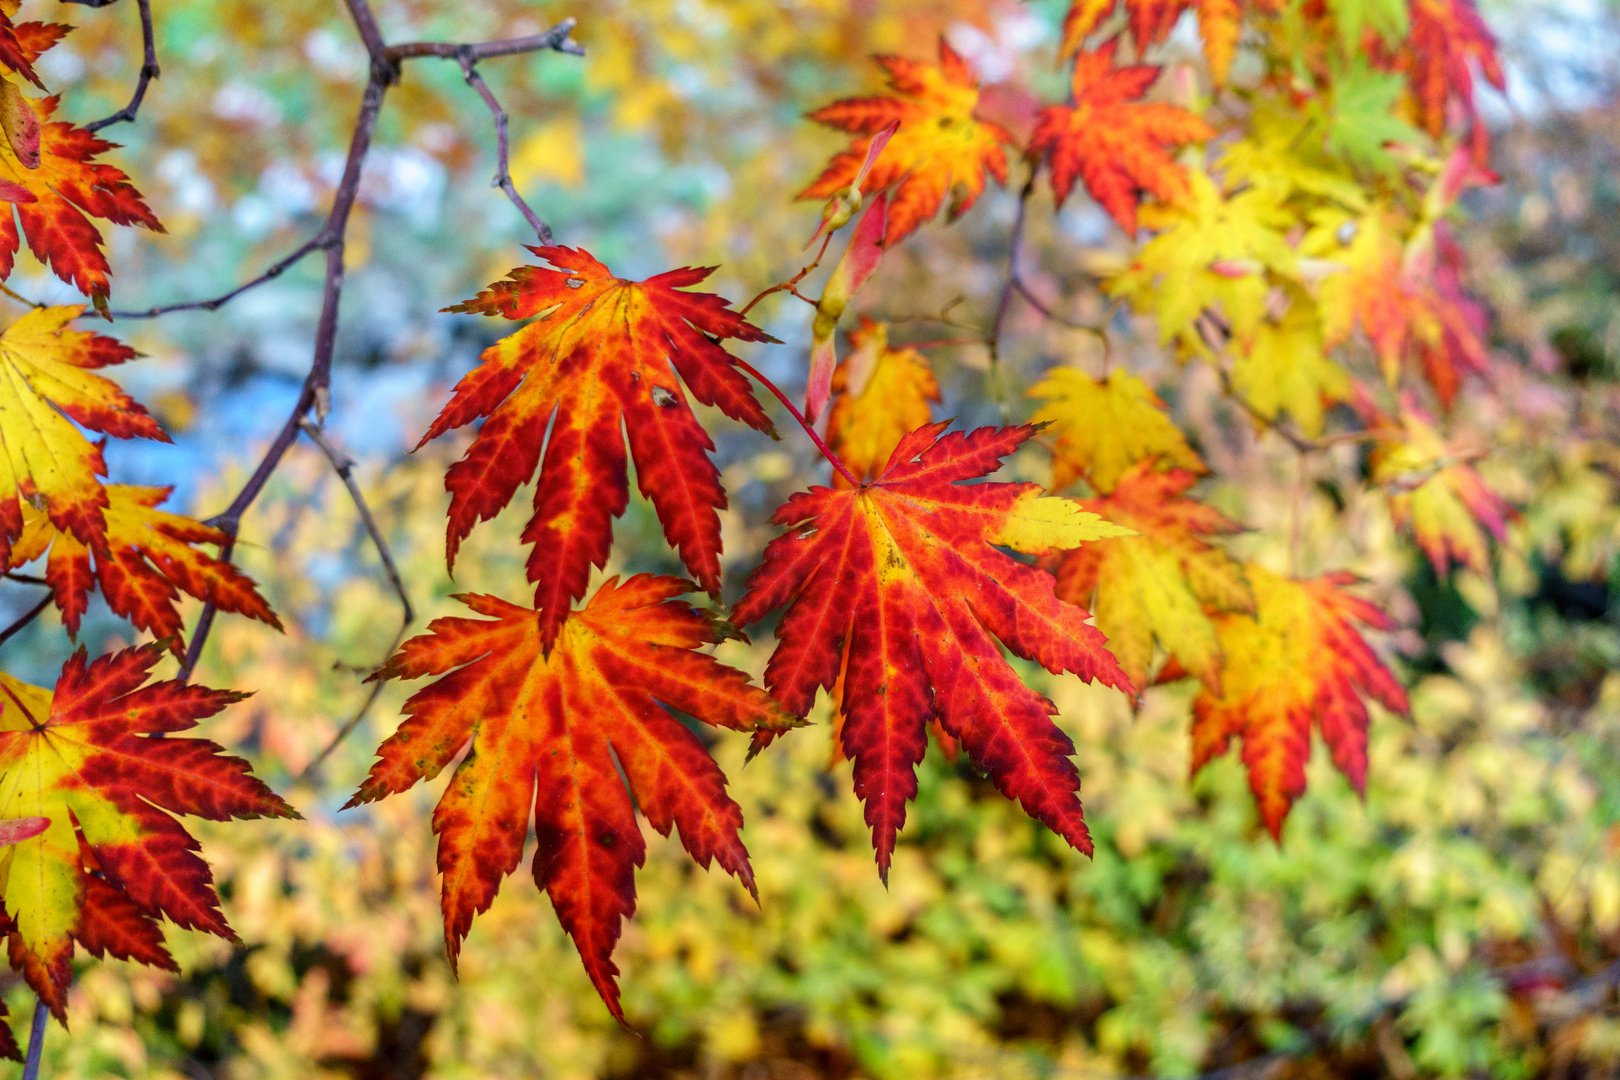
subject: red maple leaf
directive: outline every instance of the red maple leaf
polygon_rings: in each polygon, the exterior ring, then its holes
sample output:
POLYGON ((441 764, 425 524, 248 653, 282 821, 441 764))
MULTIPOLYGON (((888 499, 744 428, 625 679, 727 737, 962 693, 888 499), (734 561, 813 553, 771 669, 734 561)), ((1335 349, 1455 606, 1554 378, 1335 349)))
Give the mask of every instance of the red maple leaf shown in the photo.
POLYGON ((1083 53, 1075 58, 1072 81, 1072 105, 1047 107, 1040 112, 1029 150, 1031 156, 1048 158, 1056 201, 1062 205, 1078 178, 1122 227, 1134 236, 1139 192, 1145 191, 1168 203, 1186 199, 1191 195, 1185 171, 1170 157, 1169 148, 1214 137, 1214 129, 1192 113, 1171 104, 1137 102, 1157 78, 1161 69, 1151 65, 1114 66, 1115 40, 1093 52, 1083 53))
POLYGON ((1190 7, 1196 10, 1210 71, 1217 85, 1224 83, 1241 34, 1243 7, 1241 0, 1074 0, 1064 22, 1060 55, 1066 56, 1078 50, 1084 41, 1121 2, 1129 13, 1129 26, 1139 51, 1166 40, 1181 15, 1190 7))
POLYGON ((642 494, 651 500, 668 539, 703 589, 719 595, 720 511, 728 504, 710 455, 714 445, 687 403, 683 382, 696 398, 761 431, 774 431, 748 384, 717 339, 773 340, 713 294, 682 291, 708 277, 713 268, 680 268, 639 282, 619 279, 587 252, 563 247, 530 248, 558 269, 526 265, 453 311, 535 320, 484 351, 481 365, 465 376, 418 446, 450 430, 487 417, 464 457, 449 469, 444 483, 451 494, 446 557, 452 568, 459 544, 478 522, 494 517, 539 467, 532 516, 522 538, 534 546, 526 566, 536 590, 544 647, 549 648, 574 601, 584 594, 592 566, 604 566, 612 543, 612 519, 625 512, 628 499, 626 434, 642 494))
POLYGON ((712 859, 754 891, 752 871, 740 837, 741 810, 725 792, 726 780, 698 738, 662 706, 673 707, 708 724, 740 730, 785 729, 795 722, 745 676, 697 650, 721 639, 715 623, 676 598, 692 586, 679 579, 638 574, 622 584, 613 577, 563 623, 556 647, 546 651, 535 610, 477 594, 458 598, 487 619, 441 618, 406 644, 373 679, 443 676, 408 699, 399 731, 382 744, 371 773, 347 806, 377 800, 435 776, 471 743, 435 811, 446 945, 453 963, 475 915, 489 909, 501 882, 520 862, 532 811, 538 844, 532 870, 583 957, 586 971, 615 1017, 623 1021, 612 951, 635 904, 634 870, 644 863, 645 846, 631 800, 664 836, 675 826, 690 855, 706 868, 712 859))
POLYGON ((959 482, 986 475, 1038 429, 1028 426, 945 434, 946 422, 919 427, 901 440, 878 479, 849 490, 818 487, 792 497, 771 520, 792 530, 770 543, 732 617, 740 627, 756 622, 777 606, 787 605, 764 681, 792 714, 806 715, 819 688, 832 689, 848 651, 841 699, 843 752, 853 761, 855 790, 865 803, 880 872, 885 877, 927 743, 928 722, 935 717, 1001 791, 1084 853, 1092 849, 1082 812, 1070 739, 1052 722, 1053 704, 1023 684, 1003 657, 996 641, 1055 672, 1068 671, 1132 693, 1131 685, 1081 608, 1057 600, 1052 577, 997 550, 997 545, 1032 554, 1047 554, 1124 532, 1064 499, 1045 497, 1034 484, 959 482))
POLYGON ((900 126, 871 167, 859 190, 868 194, 895 186, 888 209, 886 244, 892 246, 934 217, 950 195, 949 219, 954 221, 974 204, 985 189, 987 174, 1005 185, 1008 171, 1004 147, 1015 141, 1000 125, 975 116, 980 94, 974 71, 941 37, 938 66, 893 56, 874 57, 889 74, 889 85, 896 95, 843 99, 810 113, 811 119, 857 136, 848 149, 835 155, 823 173, 797 196, 804 199, 828 199, 857 180, 873 138, 897 122, 900 126))
POLYGON ((10 960, 59 1019, 63 1019, 74 939, 98 956, 108 953, 174 969, 156 920, 163 915, 181 927, 198 929, 236 940, 220 910, 207 864, 196 854, 198 846, 173 815, 189 814, 219 821, 266 816, 297 817, 295 811, 250 774, 248 765, 207 740, 174 737, 246 695, 170 680, 144 685, 153 666, 167 653, 158 643, 88 660, 82 647, 64 666, 53 693, 0 674, 0 817, 39 816, 51 822, 43 832, 8 849, 9 860, 0 876, 10 960))
POLYGON ((1472 0, 1412 0, 1410 7, 1411 27, 1402 59, 1421 122, 1431 136, 1438 138, 1446 127, 1448 103, 1455 101, 1469 119, 1477 122, 1471 62, 1478 64, 1482 74, 1498 91, 1506 91, 1505 75, 1497 51, 1496 42, 1472 0))

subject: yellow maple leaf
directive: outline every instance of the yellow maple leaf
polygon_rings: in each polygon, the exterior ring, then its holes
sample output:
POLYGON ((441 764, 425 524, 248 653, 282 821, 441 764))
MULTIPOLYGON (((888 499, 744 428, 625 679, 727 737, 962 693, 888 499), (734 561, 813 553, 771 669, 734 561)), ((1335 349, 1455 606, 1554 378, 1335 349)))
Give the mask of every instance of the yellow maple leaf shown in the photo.
POLYGON ((1220 688, 1221 648, 1207 610, 1253 612, 1253 599, 1241 565, 1205 539, 1210 536, 1240 531, 1241 527, 1216 510, 1184 496, 1199 476, 1183 468, 1155 471, 1155 460, 1143 459, 1126 471, 1110 496, 1079 501, 1084 508, 1139 534, 1090 544, 1050 561, 1060 599, 1088 607, 1123 670, 1137 686, 1146 685, 1155 640, 1188 671, 1218 692, 1220 688))
POLYGON ((1047 400, 1032 416, 1032 422, 1048 424, 1056 442, 1052 487, 1060 490, 1084 475, 1099 493, 1111 492, 1127 469, 1144 458, 1154 457, 1200 474, 1208 470, 1169 417, 1156 393, 1138 376, 1116 368, 1101 381, 1072 368, 1054 368, 1026 396, 1047 400))
POLYGON ((1218 311, 1240 343, 1252 337, 1265 314, 1271 274, 1291 278, 1298 274, 1297 256, 1284 237, 1294 217, 1278 205, 1273 193, 1252 188, 1227 197, 1205 171, 1187 170, 1191 198, 1185 206, 1150 206, 1142 208, 1141 223, 1160 232, 1141 249, 1130 267, 1107 284, 1109 295, 1129 300, 1137 310, 1157 316, 1161 344, 1175 341, 1185 354, 1209 356, 1211 351, 1197 330, 1197 319, 1206 310, 1218 311))
POLYGON ((77 425, 120 438, 140 437, 171 441, 145 409, 109 380, 93 373, 93 369, 133 360, 135 351, 109 337, 67 328, 84 309, 83 305, 33 309, 0 334, 0 498, 0 560, 9 561, 10 548, 23 528, 21 501, 25 499, 46 513, 53 524, 95 551, 104 548, 106 493, 98 477, 106 472, 99 451, 80 431, 77 425))
POLYGON ((1242 396, 1255 411, 1269 420, 1286 410, 1306 435, 1314 437, 1322 432, 1326 406, 1348 398, 1352 386, 1348 374, 1326 355, 1314 305, 1301 291, 1290 294, 1288 310, 1278 319, 1264 319, 1257 328, 1250 346, 1239 351, 1232 364, 1230 375, 1233 390, 1242 396))
MULTIPOLYGON (((854 351, 835 370, 831 384, 835 395, 828 420, 827 443, 855 475, 864 479, 877 475, 905 434, 932 420, 932 405, 940 400, 939 387, 925 357, 913 349, 891 349, 888 345, 887 325, 863 318, 859 327, 848 334, 854 351)), ((833 476, 834 486, 848 486, 840 473, 833 476)))

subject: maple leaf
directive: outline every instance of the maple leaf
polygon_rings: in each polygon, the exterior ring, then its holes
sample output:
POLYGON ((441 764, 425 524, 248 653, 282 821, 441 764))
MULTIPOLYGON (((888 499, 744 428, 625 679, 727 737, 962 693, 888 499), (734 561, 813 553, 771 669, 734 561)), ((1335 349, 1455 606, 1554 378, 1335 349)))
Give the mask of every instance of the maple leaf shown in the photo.
POLYGON ((1159 67, 1147 65, 1114 66, 1115 41, 1110 41, 1094 52, 1082 53, 1075 58, 1071 82, 1072 104, 1042 108, 1029 147, 1030 156, 1048 159, 1056 203, 1063 204, 1077 179, 1131 236, 1136 234, 1138 194, 1143 190, 1168 203, 1181 202, 1191 197, 1186 171, 1172 159, 1167 149, 1212 138, 1215 130, 1194 114, 1172 104, 1137 102, 1159 76, 1159 67))
POLYGON ((1052 488, 1061 490, 1083 475, 1099 493, 1109 493, 1133 464, 1150 457, 1201 474, 1208 470, 1171 419, 1158 395, 1140 377, 1116 367, 1101 381, 1071 367, 1050 369, 1040 383, 1028 390, 1025 396, 1047 400, 1031 417, 1031 423, 1047 425, 1056 438, 1052 488))
POLYGON ((775 433, 745 378, 716 339, 773 340, 713 294, 682 291, 708 277, 713 268, 680 268, 639 282, 620 279, 586 252, 564 247, 529 248, 558 269, 526 265, 469 301, 445 310, 534 320, 484 351, 481 365, 459 380, 453 396, 418 444, 487 416, 463 458, 449 469, 444 483, 451 494, 446 557, 452 569, 459 544, 478 522, 494 517, 540 468, 524 542, 534 545, 526 566, 539 609, 542 641, 548 649, 574 601, 584 594, 591 567, 605 565, 612 539, 612 522, 628 505, 626 434, 640 490, 652 503, 667 537, 703 589, 719 595, 720 511, 728 504, 710 455, 715 446, 690 409, 682 384, 701 402, 766 433, 775 433))
POLYGON ((107 496, 98 477, 106 472, 99 450, 74 425, 121 438, 143 437, 165 442, 171 441, 147 411, 107 378, 92 373, 94 369, 126 362, 136 356, 132 349, 107 336, 67 329, 84 307, 66 306, 31 310, 0 334, 0 370, 5 376, 0 393, 0 559, 9 564, 11 547, 23 529, 22 499, 41 506, 52 525, 97 552, 105 545, 107 496))
POLYGON ((1364 211, 1370 203, 1366 192, 1339 159, 1319 153, 1321 140, 1309 140, 1312 120, 1278 99, 1267 97, 1256 100, 1244 134, 1224 147, 1218 164, 1229 183, 1261 188, 1279 204, 1298 194, 1333 200, 1352 210, 1364 211))
POLYGON ((1205 610, 1253 612, 1254 602, 1241 565, 1206 540, 1210 536, 1240 532, 1243 528, 1211 507, 1184 496, 1199 476, 1183 467, 1156 472, 1154 459, 1141 460, 1127 470, 1109 496, 1080 500, 1080 505, 1110 522, 1135 530, 1137 534, 1087 545, 1045 561, 1055 576, 1057 598, 1089 608, 1125 674, 1135 686, 1146 686, 1155 639, 1190 672, 1219 692, 1221 652, 1215 629, 1205 610))
POLYGON ((857 136, 848 149, 835 155, 821 175, 799 194, 800 199, 827 199, 852 184, 863 166, 871 139, 896 122, 900 124, 859 188, 865 194, 894 187, 888 210, 886 245, 892 246, 934 217, 950 194, 949 220, 955 220, 972 207, 985 188, 987 174, 1004 186, 1007 178, 1006 146, 1015 142, 1003 127, 974 115, 979 99, 978 82, 969 65, 940 37, 938 66, 894 56, 873 57, 888 74, 888 86, 897 95, 842 99, 808 114, 810 119, 857 136))
POLYGON ((1326 355, 1316 307, 1304 294, 1294 289, 1282 291, 1288 309, 1279 317, 1262 320, 1246 348, 1241 345, 1229 371, 1232 386, 1262 418, 1273 421, 1285 408, 1308 438, 1321 434, 1327 406, 1348 399, 1352 385, 1347 373, 1326 355))
POLYGON ((1318 289, 1324 345, 1330 349, 1345 340, 1358 323, 1378 354, 1386 380, 1395 384, 1403 361, 1412 357, 1447 407, 1454 398, 1465 372, 1488 374, 1487 319, 1482 307, 1462 286, 1463 254, 1442 220, 1414 228, 1389 208, 1375 208, 1357 218, 1329 208, 1316 213, 1301 249, 1341 264, 1343 271, 1324 278, 1318 289))
POLYGON ((841 704, 843 753, 854 763, 854 789, 864 803, 880 873, 886 878, 894 844, 917 786, 915 767, 926 749, 928 722, 935 717, 1001 791, 1081 851, 1090 853, 1070 739, 1050 720, 1055 706, 1023 684, 1003 657, 996 642, 1054 672, 1066 671, 1133 693, 1133 688, 1082 609, 1057 600, 1050 575, 996 550, 998 546, 1041 556, 1128 532, 1030 484, 959 482, 986 475, 1037 430, 1026 426, 944 434, 947 423, 933 423, 906 434, 877 480, 846 491, 820 487, 793 496, 770 519, 792 530, 771 542, 731 616, 744 627, 786 603, 765 677, 767 687, 796 716, 808 713, 818 688, 832 689, 848 650, 841 704))
POLYGON ((1348 68, 1335 74, 1332 84, 1331 106, 1327 113, 1324 138, 1326 148, 1352 164, 1376 173, 1393 173, 1399 170, 1399 161, 1385 148, 1391 144, 1414 145, 1421 141, 1421 133, 1399 117, 1395 105, 1403 89, 1399 75, 1370 69, 1359 55, 1348 68))
POLYGON ((1334 763, 1359 794, 1364 791, 1367 759, 1368 696, 1403 716, 1409 709, 1406 693, 1362 637, 1356 623, 1387 631, 1393 622, 1376 607, 1341 590, 1357 578, 1343 571, 1308 580, 1285 579, 1251 565, 1247 571, 1256 602, 1255 614, 1221 614, 1213 618, 1224 655, 1221 693, 1204 688, 1194 702, 1191 767, 1194 773, 1227 750, 1233 737, 1242 740, 1242 756, 1263 822, 1277 841, 1291 805, 1304 793, 1313 722, 1329 748, 1334 763))
POLYGON ((280 629, 281 625, 250 579, 229 563, 195 549, 196 544, 224 545, 230 535, 191 518, 157 509, 173 489, 109 484, 104 546, 96 553, 70 533, 59 530, 46 515, 24 503, 22 533, 11 548, 12 569, 47 555, 46 575, 69 633, 76 636, 89 591, 98 584, 112 611, 159 638, 168 639, 176 654, 181 653, 182 620, 174 604, 182 591, 225 611, 253 617, 280 629))
MULTIPOLYGON (((926 358, 913 349, 888 347, 888 325, 863 318, 860 327, 849 334, 853 351, 833 373, 832 387, 835 394, 827 426, 827 441, 834 452, 858 478, 869 479, 885 463, 906 434, 932 420, 932 405, 940 400, 939 387, 926 358)), ((846 487, 849 483, 835 470, 833 480, 834 487, 846 487)))
POLYGON ((170 680, 145 685, 150 671, 167 652, 155 642, 88 661, 82 647, 65 663, 53 693, 0 674, 0 816, 40 816, 51 821, 44 833, 7 849, 0 861, 0 876, 11 961, 58 1018, 62 1020, 74 939, 97 955, 107 952, 173 969, 156 921, 161 914, 183 928, 198 929, 236 940, 220 910, 207 864, 196 854, 198 846, 173 815, 192 815, 215 820, 298 815, 249 772, 249 766, 206 739, 174 737, 246 695, 170 680))
POLYGON ((1410 0, 1411 27, 1403 58, 1412 95, 1417 104, 1420 121, 1431 136, 1438 138, 1445 128, 1447 103, 1456 100, 1469 118, 1477 121, 1470 61, 1478 64, 1482 74, 1499 91, 1506 92, 1505 74, 1497 53, 1496 42, 1472 0, 1410 0))
POLYGON ((797 723, 743 675, 697 650, 722 638, 716 623, 674 597, 693 589, 687 581, 643 574, 604 582, 585 607, 568 615, 548 653, 536 612, 486 595, 462 595, 459 600, 487 619, 442 618, 407 643, 373 678, 441 677, 406 701, 401 729, 379 747, 378 760, 348 806, 373 801, 435 776, 470 744, 434 814, 447 951, 454 964, 475 915, 488 909, 502 881, 520 862, 532 810, 538 844, 532 871, 582 955, 586 971, 614 1016, 624 1021, 611 952, 635 905, 634 870, 643 864, 645 845, 631 801, 665 837, 676 826, 686 850, 706 869, 712 860, 755 891, 747 853, 738 835, 742 811, 725 791, 727 781, 697 736, 661 706, 677 709, 705 723, 737 730, 785 729, 797 723))
POLYGON ((0 63, 42 90, 46 89, 32 65, 44 51, 61 39, 71 28, 65 25, 34 22, 17 24, 12 21, 21 6, 19 0, 3 0, 0 4, 0 63))
POLYGON ((1296 219, 1266 190, 1252 188, 1227 196, 1203 170, 1188 170, 1192 198, 1186 206, 1143 207, 1144 224, 1160 233, 1141 247, 1130 267, 1107 284, 1109 295, 1129 300, 1140 310, 1157 316, 1161 344, 1175 340, 1185 352, 1208 357, 1210 349, 1196 329, 1199 316, 1207 309, 1220 311, 1241 345, 1251 341, 1266 313, 1271 284, 1268 274, 1291 279, 1299 275, 1298 256, 1284 235, 1296 219))
POLYGON ((1065 18, 1059 55, 1067 56, 1077 51, 1089 35, 1122 3, 1129 14, 1129 25, 1139 51, 1165 40, 1184 11, 1190 8, 1196 10, 1207 62, 1216 87, 1224 84, 1240 37, 1243 11, 1242 0, 1074 0, 1065 18))
POLYGON ((0 200, 14 205, 16 213, 0 212, 0 280, 9 277, 23 236, 34 255, 64 280, 90 297, 97 310, 106 313, 110 268, 102 248, 102 235, 89 219, 96 216, 119 225, 137 225, 159 232, 165 231, 124 172, 112 166, 94 162, 92 158, 116 146, 72 124, 51 121, 60 100, 56 97, 37 100, 15 95, 14 102, 21 118, 5 125, 10 136, 19 123, 37 127, 37 147, 20 147, 10 138, 0 140, 0 200))
POLYGON ((1398 525, 1409 528, 1440 579, 1445 579, 1453 560, 1486 576, 1491 572, 1486 532, 1500 542, 1505 539, 1507 522, 1516 516, 1514 509, 1490 488, 1468 461, 1470 457, 1449 447, 1436 428, 1433 419, 1404 394, 1398 421, 1374 408, 1364 393, 1355 404, 1371 431, 1388 435, 1376 444, 1368 462, 1372 481, 1390 490, 1390 509, 1398 525))

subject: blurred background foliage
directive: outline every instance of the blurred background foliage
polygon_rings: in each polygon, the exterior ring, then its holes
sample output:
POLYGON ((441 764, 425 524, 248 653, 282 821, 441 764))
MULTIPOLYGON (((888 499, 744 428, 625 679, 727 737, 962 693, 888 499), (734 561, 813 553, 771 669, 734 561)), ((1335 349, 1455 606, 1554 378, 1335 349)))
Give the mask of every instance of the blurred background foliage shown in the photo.
MULTIPOLYGON (((182 977, 114 962, 85 964, 45 1052, 47 1076, 620 1078, 1237 1077, 1614 1075, 1620 1068, 1620 635, 1616 599, 1620 529, 1620 107, 1616 12, 1599 4, 1487 3, 1511 65, 1511 94, 1485 100, 1502 184, 1471 194, 1464 241, 1494 315, 1497 397, 1467 402, 1455 430, 1500 448, 1477 467, 1522 510, 1489 578, 1462 568, 1441 580, 1364 489, 1366 453, 1341 445, 1306 476, 1279 440, 1259 438, 1200 367, 1161 388, 1219 478, 1208 499, 1254 527, 1233 549, 1280 570, 1295 532, 1306 572, 1349 566, 1405 627, 1391 642, 1413 690, 1412 720, 1378 716, 1364 802, 1319 754, 1279 848, 1262 831, 1234 756, 1187 781, 1189 685, 1151 689, 1136 715, 1120 695, 1029 670, 1076 739, 1097 856, 1083 860, 1008 804, 965 763, 932 755, 886 891, 874 874, 859 810, 822 726, 798 733, 744 768, 742 738, 723 734, 714 748, 745 811, 761 904, 655 835, 619 959, 633 1032, 610 1021, 538 892, 509 886, 466 941, 458 980, 444 958, 428 819, 438 785, 339 814, 406 693, 390 685, 337 753, 307 777, 305 768, 369 695, 361 680, 387 653, 399 612, 343 488, 316 450, 301 445, 244 524, 240 555, 288 626, 285 635, 231 619, 215 630, 198 679, 258 692, 207 727, 295 802, 307 822, 196 823, 241 944, 172 932, 182 977)), ((1038 79, 1050 76, 1063 4, 929 0, 599 0, 589 5, 517 0, 399 0, 378 6, 388 38, 478 39, 535 32, 572 13, 588 56, 517 57, 481 68, 512 114, 515 180, 565 242, 585 245, 630 277, 686 262, 721 265, 715 289, 737 300, 792 271, 818 208, 787 201, 840 141, 800 120, 805 108, 874 86, 869 52, 926 55, 942 30, 996 84, 1023 55, 1038 79)), ((418 61, 388 100, 353 231, 330 431, 351 455, 423 619, 451 612, 454 590, 522 594, 519 551, 480 529, 449 581, 441 562, 442 475, 458 445, 405 451, 496 328, 435 312, 521 261, 522 220, 495 191, 489 118, 452 63, 418 61)), ((136 123, 110 130, 169 234, 114 233, 115 309, 214 294, 250 276, 318 229, 358 103, 365 59, 340 6, 325 0, 156 0, 161 77, 136 123)), ((176 434, 175 445, 110 447, 115 479, 178 485, 176 503, 203 516, 220 508, 296 396, 319 303, 314 260, 219 311, 118 325, 148 357, 120 375, 176 434)), ((956 229, 927 228, 895 256, 862 301, 918 343, 930 313, 982 325, 1001 279, 1013 196, 995 191, 956 229)), ((81 23, 43 74, 81 122, 124 104, 140 61, 133 3, 92 10, 38 2, 23 13, 81 23)), ((803 444, 769 444, 720 423, 730 596, 772 531, 752 522, 819 473, 803 444)), ((1096 208, 1035 203, 1030 283, 1096 315, 1106 306, 1089 273, 1127 248, 1096 208)), ((1055 363, 1099 369, 1094 342, 1022 315, 1007 381, 1025 387, 1055 363)), ((946 400, 968 421, 993 419, 980 345, 931 348, 946 400)), ((785 344, 749 356, 784 384, 802 380, 807 321, 773 299, 759 312, 785 344)), ((634 501, 609 570, 675 570, 649 509, 634 501)), ((47 683, 62 660, 60 626, 48 615, 9 646, 8 670, 47 683)), ((1151 380, 1170 374, 1144 323, 1125 362, 1151 380)), ((24 267, 12 283, 30 297, 71 300, 54 279, 24 267)), ((122 624, 94 608, 81 639, 113 646, 122 624)), ((758 674, 765 647, 731 641, 724 658, 758 674)), ((6 1001, 26 1017, 32 996, 9 976, 6 1001)), ((1011 469, 1043 480, 1044 456, 1030 453, 1011 469)), ((1195 37, 1171 45, 1196 64, 1195 37)))

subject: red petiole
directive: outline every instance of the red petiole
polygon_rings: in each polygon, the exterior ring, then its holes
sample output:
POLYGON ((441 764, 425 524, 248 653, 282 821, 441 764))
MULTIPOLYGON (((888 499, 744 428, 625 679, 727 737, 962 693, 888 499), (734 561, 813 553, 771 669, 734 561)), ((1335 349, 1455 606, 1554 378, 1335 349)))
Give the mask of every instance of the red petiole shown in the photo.
POLYGON ((750 364, 742 359, 736 359, 736 365, 773 393, 776 397, 788 410, 830 464, 854 487, 861 487, 861 481, 846 467, 805 419, 802 413, 784 393, 771 381, 750 364))

